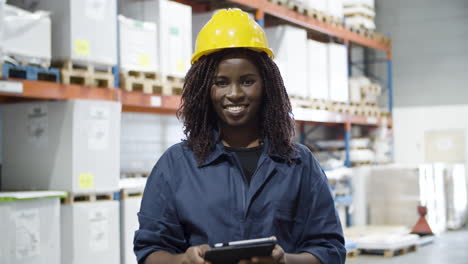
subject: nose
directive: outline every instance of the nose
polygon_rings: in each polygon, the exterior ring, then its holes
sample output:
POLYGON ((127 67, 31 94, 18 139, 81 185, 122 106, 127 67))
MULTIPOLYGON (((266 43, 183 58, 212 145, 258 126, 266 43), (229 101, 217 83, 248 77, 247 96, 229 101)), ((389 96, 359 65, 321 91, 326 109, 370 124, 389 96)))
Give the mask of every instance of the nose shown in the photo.
POLYGON ((244 99, 245 95, 244 91, 242 89, 240 84, 236 83, 232 83, 229 88, 229 90, 226 96, 227 98, 228 99, 233 102, 238 102, 244 99))

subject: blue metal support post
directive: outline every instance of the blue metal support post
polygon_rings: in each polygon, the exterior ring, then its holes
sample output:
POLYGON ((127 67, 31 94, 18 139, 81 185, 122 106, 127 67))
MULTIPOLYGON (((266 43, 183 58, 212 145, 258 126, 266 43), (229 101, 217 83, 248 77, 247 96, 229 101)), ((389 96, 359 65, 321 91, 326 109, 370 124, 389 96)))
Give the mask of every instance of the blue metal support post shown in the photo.
POLYGON ((388 89, 389 111, 391 115, 393 112, 393 83, 392 78, 393 80, 392 64, 392 60, 389 55, 389 57, 387 61, 387 83, 388 89))

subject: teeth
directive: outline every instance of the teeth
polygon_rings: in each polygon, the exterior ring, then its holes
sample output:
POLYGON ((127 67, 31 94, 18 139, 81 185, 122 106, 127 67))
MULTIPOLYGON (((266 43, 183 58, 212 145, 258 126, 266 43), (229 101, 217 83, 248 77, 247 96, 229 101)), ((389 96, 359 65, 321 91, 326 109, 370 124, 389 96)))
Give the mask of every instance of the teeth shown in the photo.
POLYGON ((246 106, 227 106, 226 109, 233 112, 238 112, 242 111, 245 107, 246 106))

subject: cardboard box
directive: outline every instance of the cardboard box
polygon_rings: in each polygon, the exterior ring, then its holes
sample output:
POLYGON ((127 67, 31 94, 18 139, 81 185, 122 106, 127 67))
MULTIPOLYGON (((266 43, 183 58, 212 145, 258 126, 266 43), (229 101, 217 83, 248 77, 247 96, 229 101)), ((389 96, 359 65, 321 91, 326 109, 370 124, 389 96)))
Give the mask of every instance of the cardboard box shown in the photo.
POLYGON ((61 61, 70 60, 77 63, 113 66, 117 64, 117 19, 116 0, 42 0, 37 2, 37 8, 49 11, 51 12, 52 26, 52 48, 53 50, 52 59, 61 61))
POLYGON ((157 72, 159 69, 157 59, 157 53, 158 49, 157 42, 157 27, 155 23, 136 20, 119 15, 118 18, 119 21, 120 65, 121 70, 125 71, 136 70, 134 71, 157 72))
POLYGON ((51 21, 48 12, 39 11, 32 13, 10 5, 4 5, 4 17, 0 22, 3 33, 3 41, 2 39, 4 55, 10 56, 23 63, 33 64, 37 64, 46 68, 50 66, 51 56, 51 21), (34 46, 30 44, 34 42, 34 46))
POLYGON ((328 65, 329 73, 328 77, 329 85, 329 97, 331 101, 342 102, 349 102, 348 79, 348 54, 347 49, 345 45, 333 43, 328 43, 328 65))
POLYGON ((135 231, 139 229, 139 224, 137 214, 139 212, 143 193, 146 183, 146 178, 129 178, 125 179, 121 179, 119 184, 121 188, 120 213, 120 223, 121 245, 121 264, 137 264, 136 257, 133 250, 133 243, 135 231))
POLYGON ((327 44, 312 40, 307 40, 308 61, 307 59, 308 67, 307 66, 308 71, 307 73, 308 83, 308 97, 313 98, 329 100, 329 96, 328 73, 327 44))
POLYGON ((61 229, 62 251, 62 259, 61 263, 78 264, 101 263, 120 263, 120 239, 119 216, 119 201, 98 201, 96 202, 82 202, 71 204, 61 205, 61 229))
POLYGON ((59 197, 64 196, 65 192, 52 192, 16 192, 4 193, 0 192, 0 233, 2 237, 0 240, 0 263, 10 263, 27 264, 31 263, 46 264, 57 264, 64 263, 60 261, 61 253, 60 228, 60 201, 59 197))
POLYGON ((289 96, 306 98, 308 96, 307 61, 307 33, 304 29, 286 25, 267 28, 265 30, 269 44, 275 54, 275 58, 274 60, 278 66, 289 96))
POLYGON ((159 53, 157 54, 159 59, 158 64, 160 64, 162 75, 183 78, 191 65, 190 63, 192 51, 192 10, 190 6, 184 5, 173 1, 163 0, 148 1, 140 0, 130 1, 126 0, 121 2, 120 7, 120 12, 124 15, 131 18, 146 21, 157 23, 158 41, 159 53))
POLYGON ((118 190, 120 141, 120 126, 121 104, 116 102, 85 100, 26 103, 6 105, 3 108, 3 156, 2 187, 6 189, 19 190, 58 189, 70 192, 81 193, 112 191, 118 190))

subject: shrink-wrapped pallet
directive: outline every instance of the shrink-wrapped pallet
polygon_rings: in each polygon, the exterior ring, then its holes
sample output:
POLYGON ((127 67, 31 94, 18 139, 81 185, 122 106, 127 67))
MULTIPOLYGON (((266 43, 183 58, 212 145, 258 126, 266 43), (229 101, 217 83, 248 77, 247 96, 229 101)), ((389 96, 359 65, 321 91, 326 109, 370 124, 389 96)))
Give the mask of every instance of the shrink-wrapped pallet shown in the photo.
POLYGON ((157 42, 157 28, 155 23, 136 20, 119 15, 118 18, 120 35, 119 33, 120 53, 120 67, 122 71, 133 71, 154 72, 158 72, 157 53, 158 49, 157 42))
POLYGON ((328 45, 328 71, 329 93, 329 97, 331 101, 340 102, 349 102, 348 77, 348 55, 346 46, 342 44, 330 43, 328 45))
POLYGON ((158 39, 157 43, 158 49, 157 57, 161 72, 165 76, 183 78, 190 67, 190 63, 192 51, 192 10, 190 6, 181 4, 173 1, 163 0, 148 1, 142 0, 124 0, 120 2, 120 12, 124 15, 131 18, 156 23, 157 25, 157 33, 158 39))
POLYGON ((304 98, 308 96, 307 63, 307 32, 303 29, 287 25, 283 25, 265 29, 269 44, 275 55, 275 61, 279 68, 285 85, 288 92, 289 96, 304 98))
POLYGON ((43 0, 35 2, 38 8, 51 12, 52 26, 52 56, 53 60, 66 61, 71 61, 75 63, 108 66, 113 66, 117 64, 117 19, 116 0, 43 0))
MULTIPOLYGON (((3 36, 2 42, 4 56, 11 57, 20 63, 40 65, 45 68, 50 67, 51 57, 51 20, 48 12, 40 11, 32 13, 14 6, 4 4, 3 19, 0 13, 0 36, 3 36)), ((2 48, 0 46, 0 55, 2 48)), ((2 7, 0 7, 0 12, 2 7)))
POLYGON ((312 98, 328 100, 329 96, 328 75, 328 69, 327 44, 312 40, 307 40, 307 50, 308 54, 307 65, 308 92, 307 94, 309 98, 312 98))

